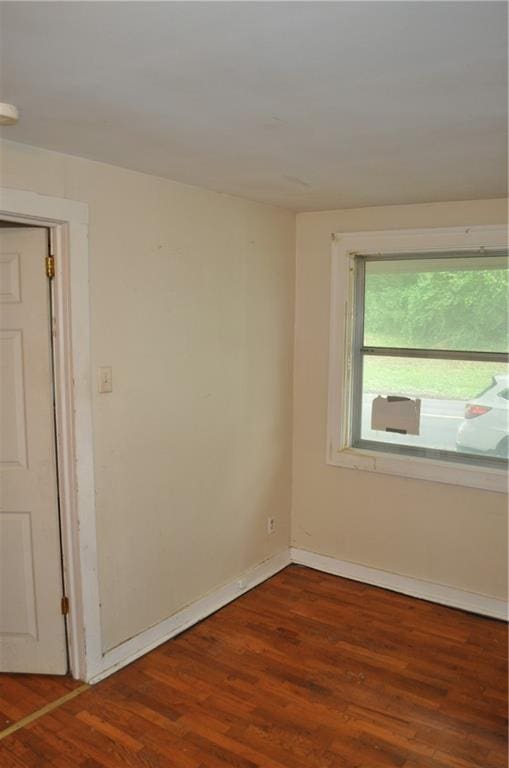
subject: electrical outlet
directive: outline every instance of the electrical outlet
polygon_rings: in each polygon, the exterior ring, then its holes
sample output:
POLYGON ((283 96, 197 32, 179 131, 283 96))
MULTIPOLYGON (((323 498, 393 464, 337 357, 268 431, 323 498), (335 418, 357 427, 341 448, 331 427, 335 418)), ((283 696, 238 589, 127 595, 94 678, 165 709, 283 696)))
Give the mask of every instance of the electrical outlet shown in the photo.
POLYGON ((270 517, 267 520, 267 531, 268 535, 272 535, 275 533, 276 529, 276 522, 274 518, 270 517))

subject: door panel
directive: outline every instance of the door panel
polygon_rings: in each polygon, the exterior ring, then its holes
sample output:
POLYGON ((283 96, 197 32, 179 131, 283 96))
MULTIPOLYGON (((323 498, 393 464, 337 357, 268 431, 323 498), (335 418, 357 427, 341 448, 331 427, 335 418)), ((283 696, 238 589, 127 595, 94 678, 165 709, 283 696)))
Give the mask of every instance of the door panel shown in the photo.
POLYGON ((37 641, 37 628, 33 565, 33 553, 31 531, 31 514, 26 512, 11 513, 2 511, 0 515, 0 560, 2 571, 7 577, 1 581, 2 587, 0 598, 2 602, 2 609, 0 613, 0 635, 7 635, 28 636, 37 641), (12 585, 15 585, 16 600, 11 598, 8 593, 12 585), (3 591, 4 585, 8 591, 6 595, 3 591))
POLYGON ((0 330, 0 358, 2 362, 0 412, 1 435, 0 444, 0 467, 27 467, 26 444, 25 397, 23 370, 22 330, 0 330))
POLYGON ((64 674, 67 669, 65 627, 60 605, 62 589, 52 390, 49 290, 44 266, 47 250, 45 230, 36 228, 1 228, 0 234, 0 671, 64 674))

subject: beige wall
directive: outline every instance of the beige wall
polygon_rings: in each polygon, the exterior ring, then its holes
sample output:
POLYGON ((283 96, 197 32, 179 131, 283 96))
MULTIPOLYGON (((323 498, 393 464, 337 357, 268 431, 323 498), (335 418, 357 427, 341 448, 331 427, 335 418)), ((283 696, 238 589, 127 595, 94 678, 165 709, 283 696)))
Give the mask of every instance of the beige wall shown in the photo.
POLYGON ((5 142, 1 160, 1 185, 82 201, 89 204, 92 344, 92 365, 112 365, 114 390, 109 396, 94 393, 93 414, 103 648, 110 649, 289 545, 295 215, 288 212, 102 164, 5 142), (276 517, 277 533, 267 536, 267 516, 276 517))
MULTIPOLYGON (((7 142, 2 143, 1 185, 87 202, 90 209, 92 364, 113 366, 114 393, 94 396, 95 461, 103 641, 105 651, 162 619, 289 545, 290 523, 295 216, 284 211, 98 163, 7 142), (277 533, 267 537, 267 516, 276 517, 277 533)), ((293 423, 293 545, 314 552, 499 598, 506 592, 507 544, 506 498, 498 494, 329 466, 325 462, 329 312, 330 234, 339 231, 503 223, 507 212, 504 201, 478 201, 301 214, 297 216, 297 265, 293 423)))
POLYGON ((498 598, 504 597, 507 590, 507 498, 502 494, 330 466, 325 463, 327 404, 331 232, 506 223, 506 201, 504 200, 399 206, 300 214, 297 217, 296 313, 294 393, 294 454, 292 520, 293 546, 329 556, 498 598))

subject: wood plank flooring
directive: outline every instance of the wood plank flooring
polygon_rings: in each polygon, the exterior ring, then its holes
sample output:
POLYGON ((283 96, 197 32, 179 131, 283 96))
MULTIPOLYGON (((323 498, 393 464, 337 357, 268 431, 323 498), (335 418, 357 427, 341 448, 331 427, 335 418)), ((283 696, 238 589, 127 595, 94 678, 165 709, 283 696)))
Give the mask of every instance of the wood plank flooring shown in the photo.
POLYGON ((208 619, 0 742, 1 768, 125 768, 387 768, 507 768, 507 628, 505 624, 292 565, 208 619))
POLYGON ((0 732, 12 724, 31 714, 51 702, 78 688, 82 684, 67 676, 61 676, 26 674, 0 674, 0 732))

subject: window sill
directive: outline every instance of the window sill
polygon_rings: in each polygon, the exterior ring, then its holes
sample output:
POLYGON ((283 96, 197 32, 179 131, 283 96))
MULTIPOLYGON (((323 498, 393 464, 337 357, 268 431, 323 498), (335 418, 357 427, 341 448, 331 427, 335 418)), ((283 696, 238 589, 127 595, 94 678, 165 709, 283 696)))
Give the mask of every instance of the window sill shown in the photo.
POLYGON ((508 493, 508 477, 505 469, 478 467, 466 464, 409 456, 397 456, 387 453, 351 447, 336 451, 331 451, 331 455, 327 457, 327 463, 330 465, 404 477, 486 490, 502 493, 508 493))

